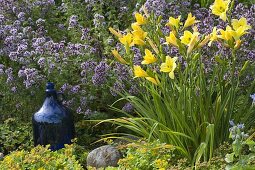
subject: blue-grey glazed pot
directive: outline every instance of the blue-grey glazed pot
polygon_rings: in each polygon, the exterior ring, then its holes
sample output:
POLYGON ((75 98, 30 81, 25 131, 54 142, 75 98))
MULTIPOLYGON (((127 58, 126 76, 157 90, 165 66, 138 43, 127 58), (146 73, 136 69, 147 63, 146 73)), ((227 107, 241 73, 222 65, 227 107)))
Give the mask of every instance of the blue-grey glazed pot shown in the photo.
POLYGON ((32 118, 33 129, 34 145, 46 145, 50 144, 50 149, 53 151, 60 149, 64 147, 64 144, 70 144, 72 139, 75 137, 75 131, 74 126, 73 117, 70 111, 65 107, 64 107, 58 99, 58 94, 54 88, 54 84, 50 82, 46 84, 46 97, 44 102, 42 106, 39 110, 39 111, 34 114, 32 118))

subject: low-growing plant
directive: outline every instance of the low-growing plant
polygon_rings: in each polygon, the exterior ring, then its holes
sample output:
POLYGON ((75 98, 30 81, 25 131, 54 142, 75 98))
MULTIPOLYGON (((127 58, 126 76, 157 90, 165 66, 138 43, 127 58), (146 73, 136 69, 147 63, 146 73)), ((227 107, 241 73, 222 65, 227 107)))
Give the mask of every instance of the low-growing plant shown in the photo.
POLYGON ((78 163, 77 158, 74 154, 74 150, 73 145, 67 145, 62 149, 54 152, 49 150, 49 146, 44 147, 39 145, 30 151, 20 150, 22 151, 15 151, 11 153, 8 156, 7 154, 1 162, 0 160, 0 169, 24 170, 47 170, 52 169, 61 170, 65 169, 72 170, 81 170, 84 168, 78 163))
POLYGON ((24 149, 30 149, 33 147, 32 134, 32 128, 31 124, 19 122, 19 121, 13 118, 10 118, 6 120, 1 124, 0 125, 0 152, 7 154, 12 151, 24 149))
MULTIPOLYGON (((76 133, 77 139, 77 144, 89 150, 93 149, 102 145, 102 142, 95 142, 97 141, 102 137, 100 136, 108 133, 113 132, 114 132, 114 129, 112 125, 108 124, 103 124, 96 126, 97 122, 92 119, 88 120, 90 121, 85 120, 81 120, 76 123, 75 126, 76 133)), ((99 119, 95 119, 97 120, 104 120, 104 118, 108 120, 109 116, 106 117, 95 117, 99 119)), ((106 113, 105 115, 107 115, 106 113)))
POLYGON ((255 142, 252 138, 254 137, 255 133, 253 133, 250 137, 249 135, 245 133, 244 124, 238 124, 236 125, 232 120, 231 123, 232 127, 229 129, 230 133, 229 139, 230 137, 233 141, 232 146, 232 153, 226 154, 225 161, 229 164, 226 166, 226 170, 230 170, 245 169, 250 170, 255 169, 255 142))
POLYGON ((175 163, 172 159, 176 160, 174 153, 175 148, 171 145, 164 144, 159 142, 160 141, 155 141, 151 143, 143 141, 144 142, 139 143, 139 142, 127 144, 125 147, 126 149, 125 156, 124 158, 119 160, 118 165, 119 165, 118 169, 137 170, 143 170, 162 169, 166 169, 166 168, 171 166, 171 163, 175 163))

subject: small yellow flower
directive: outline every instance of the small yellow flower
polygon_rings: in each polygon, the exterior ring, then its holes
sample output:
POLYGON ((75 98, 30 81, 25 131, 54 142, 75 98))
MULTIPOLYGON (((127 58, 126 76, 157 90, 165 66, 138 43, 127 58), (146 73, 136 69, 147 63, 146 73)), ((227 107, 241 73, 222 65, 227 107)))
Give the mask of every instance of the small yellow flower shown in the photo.
POLYGON ((174 33, 172 32, 169 33, 171 34, 167 37, 166 38, 166 42, 169 44, 171 44, 177 47, 179 47, 177 43, 177 39, 174 33))
POLYGON ((171 58, 170 56, 166 56, 166 60, 164 64, 163 62, 160 67, 160 71, 163 72, 169 72, 169 77, 172 79, 174 79, 174 71, 177 66, 176 63, 177 57, 171 58))
POLYGON ((191 13, 189 13, 184 25, 183 29, 188 27, 198 22, 200 22, 194 19, 196 19, 194 15, 193 17, 191 13))
POLYGON ((198 39, 199 32, 196 32, 192 33, 189 31, 184 31, 184 35, 180 37, 182 43, 188 46, 190 46, 197 42, 198 42, 199 38, 198 39))
POLYGON ((210 43, 209 41, 208 46, 211 46, 212 42, 217 40, 218 38, 218 34, 217 36, 218 31, 216 27, 215 28, 214 26, 213 31, 211 34, 210 39, 210 43))
POLYGON ((120 63, 124 64, 128 64, 120 55, 117 50, 115 50, 115 49, 111 51, 114 56, 120 63))
POLYGON ((145 50, 145 56, 143 58, 143 62, 142 60, 141 64, 149 64, 153 63, 157 61, 156 57, 154 56, 150 50, 146 49, 145 50))
POLYGON ((218 16, 224 21, 226 21, 227 17, 227 15, 226 14, 229 8, 229 2, 230 4, 231 0, 215 0, 214 4, 210 6, 210 8, 212 11, 212 13, 218 16))
POLYGON ((135 13, 135 16, 136 22, 138 25, 142 25, 147 23, 147 19, 141 14, 139 13, 135 13))
POLYGON ((179 17, 175 19, 176 18, 170 17, 168 23, 165 25, 169 26, 173 31, 173 27, 174 27, 178 30, 179 29, 181 16, 179 16, 179 17))
POLYGON ((135 77, 133 78, 142 77, 149 77, 147 73, 146 74, 146 70, 145 72, 141 67, 142 66, 136 65, 134 67, 134 73, 135 77))
POLYGON ((45 168, 41 167, 37 170, 45 170, 45 168))
POLYGON ((11 156, 8 155, 4 157, 4 161, 8 164, 12 164, 13 160, 11 156))
POLYGON ((233 36, 233 31, 231 27, 229 25, 228 27, 227 25, 226 30, 221 29, 219 30, 221 34, 222 35, 217 36, 220 38, 227 41, 231 40, 233 38, 232 34, 233 36))
POLYGON ((158 159, 157 158, 154 162, 155 165, 157 169, 161 170, 165 170, 166 168, 164 167, 167 167, 168 163, 166 160, 158 159))
POLYGON ((239 19, 240 20, 234 19, 232 21, 232 23, 231 23, 235 31, 236 30, 237 30, 241 27, 243 27, 244 32, 245 31, 251 29, 251 26, 247 24, 247 19, 243 17, 239 19))
POLYGON ((115 30, 111 27, 109 29, 110 32, 119 38, 122 38, 123 35, 115 30))
POLYGON ((124 37, 119 38, 119 41, 124 45, 126 46, 124 47, 130 47, 134 45, 133 42, 133 35, 131 33, 127 33, 129 34, 122 36, 124 37))

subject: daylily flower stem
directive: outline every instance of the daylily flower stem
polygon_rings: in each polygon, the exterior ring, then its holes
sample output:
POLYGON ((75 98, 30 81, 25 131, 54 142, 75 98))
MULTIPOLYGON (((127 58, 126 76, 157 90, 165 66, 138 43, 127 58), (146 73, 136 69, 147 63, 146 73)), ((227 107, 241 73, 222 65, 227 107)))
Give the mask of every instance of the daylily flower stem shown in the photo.
POLYGON ((235 81, 235 73, 236 63, 236 59, 235 50, 233 49, 231 53, 232 53, 232 57, 231 58, 232 62, 231 73, 231 83, 232 85, 230 93, 231 93, 230 95, 230 99, 229 99, 231 104, 227 111, 228 112, 227 115, 228 115, 227 119, 224 119, 227 121, 231 119, 232 117, 234 105, 235 101, 234 103, 235 98, 234 100, 235 93, 238 87, 238 81, 239 80, 235 81))

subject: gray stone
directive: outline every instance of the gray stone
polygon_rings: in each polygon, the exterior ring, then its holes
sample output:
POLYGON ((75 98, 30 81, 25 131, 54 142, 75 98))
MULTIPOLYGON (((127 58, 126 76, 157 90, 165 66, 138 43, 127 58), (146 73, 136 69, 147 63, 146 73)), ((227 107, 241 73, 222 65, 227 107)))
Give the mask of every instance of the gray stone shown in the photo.
POLYGON ((102 146, 93 150, 88 154, 87 159, 87 166, 89 166, 99 168, 103 167, 104 168, 109 166, 116 167, 118 162, 121 157, 121 155, 119 151, 114 147, 110 145, 106 145, 102 146))
POLYGON ((4 154, 0 152, 0 159, 1 161, 4 157, 4 154))

